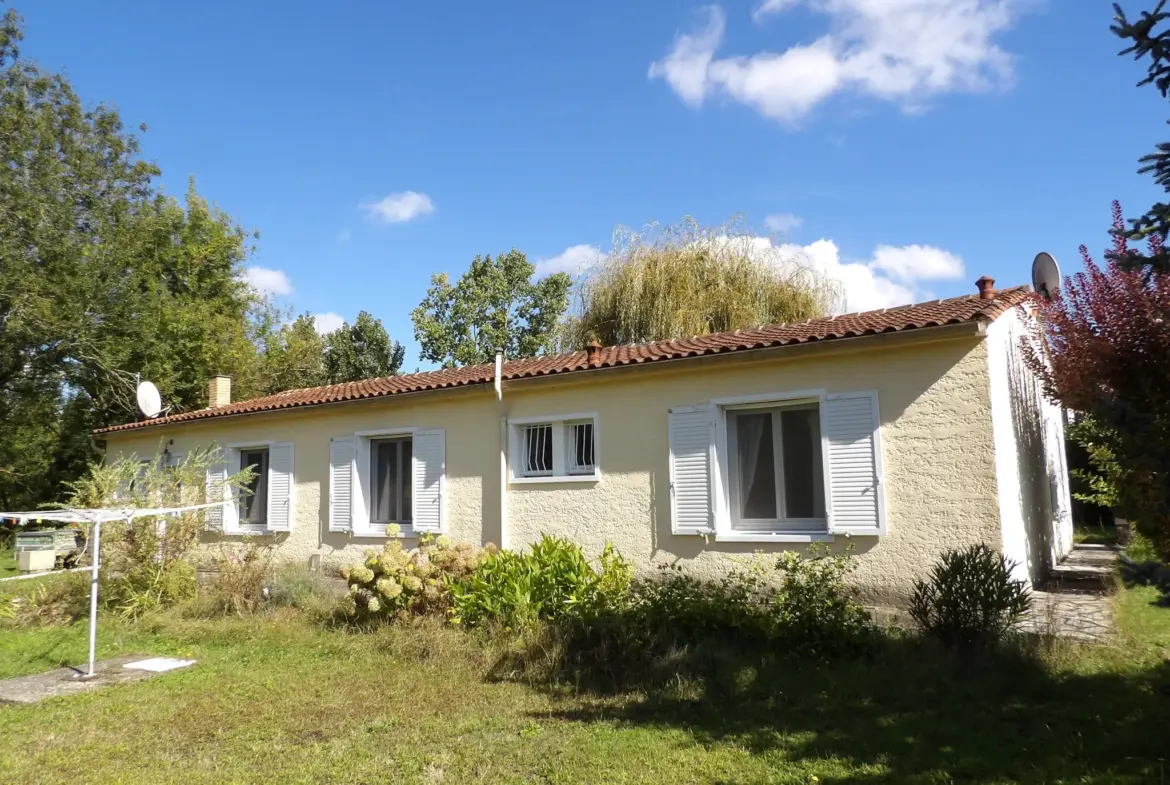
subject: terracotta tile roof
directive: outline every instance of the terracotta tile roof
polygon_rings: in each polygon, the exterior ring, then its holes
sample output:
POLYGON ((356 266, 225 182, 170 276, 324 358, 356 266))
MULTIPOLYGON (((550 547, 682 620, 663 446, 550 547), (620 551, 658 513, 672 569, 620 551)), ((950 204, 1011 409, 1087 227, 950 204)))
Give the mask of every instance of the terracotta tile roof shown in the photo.
MULTIPOLYGON (((765 326, 761 328, 640 344, 600 348, 592 365, 588 361, 586 351, 506 362, 503 371, 504 381, 732 352, 753 350, 958 324, 991 321, 1027 299, 1029 287, 1000 290, 985 301, 973 295, 873 311, 810 320, 805 322, 765 326)), ((297 389, 208 409, 202 409, 135 423, 123 424, 97 430, 97 434, 237 415, 491 383, 494 379, 494 364, 484 364, 454 369, 446 369, 311 388, 297 389)))

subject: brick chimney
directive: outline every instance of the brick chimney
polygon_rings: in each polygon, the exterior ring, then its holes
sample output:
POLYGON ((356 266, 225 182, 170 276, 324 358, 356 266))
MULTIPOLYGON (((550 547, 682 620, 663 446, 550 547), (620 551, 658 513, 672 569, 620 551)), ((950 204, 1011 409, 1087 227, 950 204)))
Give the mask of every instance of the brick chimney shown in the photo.
POLYGON ((601 346, 596 340, 592 340, 586 345, 585 349, 587 357, 587 367, 598 367, 600 363, 600 354, 601 346))
POLYGON ((984 275, 976 281, 979 294, 979 299, 984 300, 992 299, 996 293, 994 286, 995 280, 988 276, 984 275))
POLYGON ((215 408, 227 405, 231 403, 231 377, 220 375, 211 377, 209 384, 209 391, 208 408, 215 408))

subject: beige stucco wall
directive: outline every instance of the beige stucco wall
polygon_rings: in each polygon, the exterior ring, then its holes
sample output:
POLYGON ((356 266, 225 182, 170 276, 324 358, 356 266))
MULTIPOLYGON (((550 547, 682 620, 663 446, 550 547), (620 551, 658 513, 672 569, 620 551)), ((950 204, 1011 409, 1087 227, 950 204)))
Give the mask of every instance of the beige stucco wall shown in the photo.
MULTIPOLYGON (((717 542, 670 533, 667 416, 670 407, 708 403, 712 398, 800 390, 878 390, 889 532, 887 536, 850 538, 860 558, 856 578, 870 594, 899 599, 945 548, 982 541, 998 545, 1000 538, 986 349, 981 337, 971 334, 931 343, 901 339, 860 339, 836 348, 717 358, 513 383, 505 388, 507 416, 521 418, 584 412, 598 413, 598 457, 602 478, 595 483, 513 485, 508 494, 509 546, 520 547, 545 532, 572 537, 595 553, 609 540, 639 566, 677 562, 711 576, 754 550, 804 547, 717 542)), ((300 560, 318 551, 330 562, 355 558, 361 548, 381 541, 326 532, 329 438, 375 427, 446 428, 446 526, 452 536, 477 542, 499 542, 498 409, 489 387, 246 417, 109 437, 110 453, 153 453, 161 436, 175 439, 172 451, 186 452, 192 445, 270 440, 295 442, 295 529, 282 537, 281 555, 300 560)))

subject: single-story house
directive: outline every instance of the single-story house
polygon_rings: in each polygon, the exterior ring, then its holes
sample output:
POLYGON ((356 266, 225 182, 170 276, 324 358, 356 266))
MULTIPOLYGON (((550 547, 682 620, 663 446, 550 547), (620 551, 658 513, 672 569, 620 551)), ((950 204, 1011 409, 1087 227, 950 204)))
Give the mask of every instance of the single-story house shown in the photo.
POLYGON ((1020 339, 1034 329, 1027 286, 997 291, 985 276, 976 294, 888 309, 640 345, 598 347, 562 354, 289 391, 245 401, 230 401, 230 379, 211 379, 209 408, 99 430, 109 455, 152 455, 162 442, 173 457, 199 446, 219 445, 228 461, 208 472, 209 492, 231 499, 216 518, 217 540, 253 533, 271 537, 281 558, 340 564, 383 542, 392 523, 407 541, 424 532, 445 532, 455 539, 520 548, 547 533, 572 538, 594 554, 610 541, 635 564, 674 563, 714 576, 738 555, 804 548, 817 541, 858 555, 856 579, 868 595, 900 600, 946 549, 982 542, 996 546, 1018 563, 1018 576, 1035 580, 1071 549, 1072 531, 1061 410, 1043 399, 1036 379, 1021 360, 1020 339), (246 466, 259 467, 252 494, 238 500, 223 492, 222 479, 246 466))

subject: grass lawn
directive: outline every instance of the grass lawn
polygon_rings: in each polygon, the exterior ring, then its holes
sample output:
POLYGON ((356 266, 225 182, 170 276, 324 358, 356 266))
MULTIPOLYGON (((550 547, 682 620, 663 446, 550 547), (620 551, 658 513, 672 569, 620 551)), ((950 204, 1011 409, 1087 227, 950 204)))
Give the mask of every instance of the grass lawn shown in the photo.
MULTIPOLYGON (((752 666, 731 659, 707 685, 688 683, 621 696, 590 695, 509 680, 489 648, 456 631, 432 628, 346 633, 312 627, 293 615, 197 622, 170 616, 133 626, 103 621, 101 656, 125 653, 165 654, 197 658, 197 666, 150 680, 28 707, 0 707, 0 783, 148 783, 458 783, 896 783, 1005 782, 1170 783, 1170 609, 1153 607, 1154 591, 1136 588, 1118 596, 1118 617, 1128 636, 1116 647, 1058 650, 1045 668, 1021 659, 981 662, 955 661, 913 646, 893 647, 873 660, 819 667, 761 660, 752 666)), ((15 629, 0 627, 0 677, 28 673, 85 660, 86 627, 15 629)))
POLYGON ((0 578, 11 577, 19 574, 14 549, 0 549, 0 578))

